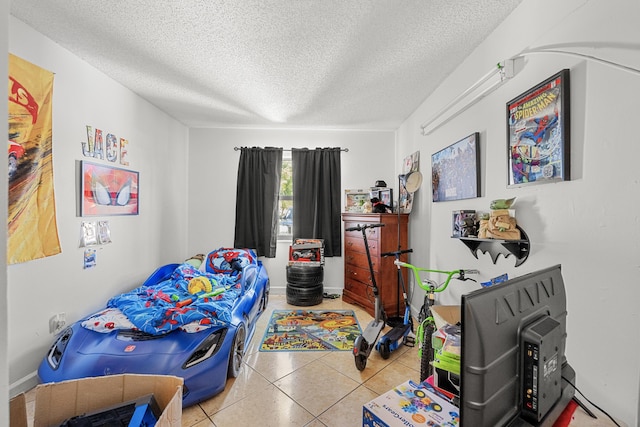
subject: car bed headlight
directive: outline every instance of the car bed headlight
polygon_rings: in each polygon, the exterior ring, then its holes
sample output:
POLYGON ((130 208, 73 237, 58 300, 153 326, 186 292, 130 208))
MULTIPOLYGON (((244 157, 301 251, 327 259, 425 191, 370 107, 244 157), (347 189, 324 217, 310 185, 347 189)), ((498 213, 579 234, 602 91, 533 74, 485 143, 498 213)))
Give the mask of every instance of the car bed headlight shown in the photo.
POLYGON ((219 349, 223 341, 227 331, 227 328, 223 328, 212 333, 206 338, 202 342, 182 366, 183 370, 189 368, 213 356, 219 349))
POLYGON ((56 370, 58 367, 68 344, 73 332, 71 328, 67 328, 67 329, 63 331, 56 341, 54 343, 49 351, 47 356, 47 360, 52 369, 56 370))

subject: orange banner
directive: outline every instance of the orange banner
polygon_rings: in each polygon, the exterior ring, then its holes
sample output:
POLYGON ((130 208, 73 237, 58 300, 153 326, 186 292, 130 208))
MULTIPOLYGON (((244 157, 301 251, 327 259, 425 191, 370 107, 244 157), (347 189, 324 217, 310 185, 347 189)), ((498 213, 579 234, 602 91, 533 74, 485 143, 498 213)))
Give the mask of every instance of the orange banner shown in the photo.
POLYGON ((52 113, 53 73, 36 66, 20 58, 10 54, 8 87, 9 99, 9 132, 8 137, 9 179, 8 228, 7 258, 10 265, 57 254, 61 252, 57 229, 55 205, 52 157, 52 113))

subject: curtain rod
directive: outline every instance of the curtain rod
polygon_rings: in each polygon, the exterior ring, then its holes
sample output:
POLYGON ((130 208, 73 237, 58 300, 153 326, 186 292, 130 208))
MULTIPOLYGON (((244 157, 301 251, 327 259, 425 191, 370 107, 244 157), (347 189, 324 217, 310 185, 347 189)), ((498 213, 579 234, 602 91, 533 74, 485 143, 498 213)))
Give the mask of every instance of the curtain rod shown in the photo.
MULTIPOLYGON (((234 151, 239 151, 244 147, 234 147, 234 151)), ((347 152, 349 152, 349 149, 347 148, 341 148, 340 151, 347 152)), ((292 149, 282 149, 282 151, 292 151, 292 149)), ((275 147, 264 147, 267 148, 275 149, 275 147)))

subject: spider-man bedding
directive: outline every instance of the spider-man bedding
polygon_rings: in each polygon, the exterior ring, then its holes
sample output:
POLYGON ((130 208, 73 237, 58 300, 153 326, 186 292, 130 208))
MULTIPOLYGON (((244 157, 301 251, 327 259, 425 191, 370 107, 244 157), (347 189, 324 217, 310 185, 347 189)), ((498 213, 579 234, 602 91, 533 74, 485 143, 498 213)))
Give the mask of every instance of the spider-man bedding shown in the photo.
POLYGON ((258 263, 254 252, 250 250, 221 248, 210 253, 198 268, 190 263, 186 262, 177 266, 169 278, 153 285, 145 284, 131 291, 112 298, 107 304, 107 309, 101 311, 83 322, 82 327, 100 332, 108 332, 114 329, 136 329, 154 335, 161 335, 179 327, 188 332, 196 332, 206 328, 218 321, 227 322, 231 320, 230 311, 241 290, 242 271, 245 266, 258 263), (192 293, 194 288, 189 286, 195 282, 203 283, 194 278, 202 278, 211 285, 206 289, 201 287, 199 292, 192 293))

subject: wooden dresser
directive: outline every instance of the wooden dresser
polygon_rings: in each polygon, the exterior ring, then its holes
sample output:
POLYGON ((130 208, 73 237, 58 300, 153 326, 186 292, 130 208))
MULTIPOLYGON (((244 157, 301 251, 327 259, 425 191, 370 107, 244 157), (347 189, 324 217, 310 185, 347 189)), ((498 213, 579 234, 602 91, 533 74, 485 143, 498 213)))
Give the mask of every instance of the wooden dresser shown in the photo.
MULTIPOLYGON (((403 315, 405 308, 401 289, 399 287, 397 276, 397 269, 394 263, 395 256, 381 257, 381 253, 398 251, 398 214, 385 214, 343 213, 342 217, 345 228, 374 223, 381 223, 385 226, 366 230, 376 283, 379 289, 383 308, 388 317, 403 315)), ((345 231, 344 238, 345 249, 344 254, 344 288, 342 297, 345 302, 352 303, 362 306, 370 315, 374 316, 374 298, 369 268, 362 231, 345 231)), ((408 249, 407 245, 408 225, 408 214, 401 214, 399 218, 400 222, 400 248, 404 250, 408 249)), ((405 285, 408 286, 407 269, 402 269, 405 285)), ((404 262, 408 260, 407 254, 403 254, 400 259, 404 262)))

